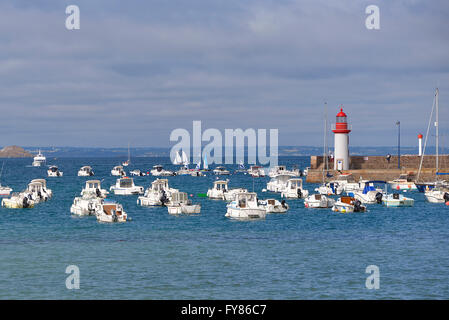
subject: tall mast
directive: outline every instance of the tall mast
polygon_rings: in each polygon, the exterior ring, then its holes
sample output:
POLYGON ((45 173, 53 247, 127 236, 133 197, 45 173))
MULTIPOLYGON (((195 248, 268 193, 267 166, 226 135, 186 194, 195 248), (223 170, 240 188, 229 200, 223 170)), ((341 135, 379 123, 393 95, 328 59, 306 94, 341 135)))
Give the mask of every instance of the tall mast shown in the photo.
POLYGON ((324 140, 323 147, 323 161, 322 177, 322 181, 324 184, 325 180, 325 167, 327 170, 328 165, 326 147, 327 149, 327 102, 325 102, 325 108, 324 127, 324 132, 323 136, 324 140))
POLYGON ((436 130, 436 173, 438 173, 439 169, 439 131, 438 127, 439 115, 439 104, 438 100, 439 96, 439 90, 440 89, 436 88, 436 92, 435 96, 436 102, 436 120, 435 124, 436 130))

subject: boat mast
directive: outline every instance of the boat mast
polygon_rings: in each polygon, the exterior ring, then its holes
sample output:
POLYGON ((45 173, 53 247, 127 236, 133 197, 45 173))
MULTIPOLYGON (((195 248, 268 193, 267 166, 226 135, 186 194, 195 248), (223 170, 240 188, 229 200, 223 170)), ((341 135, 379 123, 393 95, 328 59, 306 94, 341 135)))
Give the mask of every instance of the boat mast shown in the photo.
POLYGON ((327 149, 327 102, 325 102, 325 106, 324 133, 323 155, 323 161, 322 178, 322 182, 324 185, 325 179, 325 167, 327 170, 328 165, 326 147, 327 149))
POLYGON ((128 164, 130 161, 130 143, 128 143, 128 164))
POLYGON ((439 129, 438 125, 439 117, 439 104, 438 100, 439 96, 439 90, 440 89, 436 88, 435 98, 436 108, 436 120, 435 124, 436 130, 436 175, 438 174, 439 168, 439 129))

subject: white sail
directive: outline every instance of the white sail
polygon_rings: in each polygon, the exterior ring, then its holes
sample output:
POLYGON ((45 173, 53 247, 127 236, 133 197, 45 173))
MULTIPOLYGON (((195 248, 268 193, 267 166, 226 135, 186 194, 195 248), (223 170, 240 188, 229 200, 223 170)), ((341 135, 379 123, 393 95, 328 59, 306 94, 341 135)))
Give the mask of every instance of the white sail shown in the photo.
POLYGON ((203 164, 203 169, 207 170, 208 169, 207 154, 205 154, 203 164))
POLYGON ((182 153, 182 164, 186 166, 189 164, 189 160, 186 153, 183 150, 182 153))
POLYGON ((173 162, 174 165, 181 165, 182 163, 181 155, 180 154, 178 150, 175 157, 175 158, 173 162))

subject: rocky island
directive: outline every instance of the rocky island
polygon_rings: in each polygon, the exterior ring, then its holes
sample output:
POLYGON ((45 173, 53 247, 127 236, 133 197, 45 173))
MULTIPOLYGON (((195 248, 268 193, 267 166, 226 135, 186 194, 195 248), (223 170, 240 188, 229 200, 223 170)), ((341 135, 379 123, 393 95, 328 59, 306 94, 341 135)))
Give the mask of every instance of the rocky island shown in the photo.
POLYGON ((0 158, 26 158, 33 157, 33 155, 29 152, 18 146, 7 146, 0 150, 0 158))

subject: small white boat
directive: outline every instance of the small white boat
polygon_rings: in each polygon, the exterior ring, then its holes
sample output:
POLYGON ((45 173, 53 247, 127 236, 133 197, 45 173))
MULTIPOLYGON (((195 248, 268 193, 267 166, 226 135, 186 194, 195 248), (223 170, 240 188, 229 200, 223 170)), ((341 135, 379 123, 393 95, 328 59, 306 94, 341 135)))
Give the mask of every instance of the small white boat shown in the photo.
POLYGON ((129 166, 130 162, 131 162, 130 157, 130 152, 129 143, 128 145, 128 159, 126 161, 122 162, 122 166, 125 167, 129 166))
POLYGON ((227 212, 225 216, 230 218, 247 220, 248 219, 264 219, 266 216, 266 208, 260 205, 257 200, 257 193, 252 193, 245 192, 243 193, 239 193, 235 196, 235 200, 234 200, 227 205, 227 212))
POLYGON ((376 188, 374 184, 377 183, 381 183, 385 184, 387 182, 383 181, 365 181, 364 184, 365 184, 362 190, 358 190, 354 191, 350 194, 349 195, 360 201, 364 204, 382 204, 382 198, 384 197, 384 193, 381 188, 376 188))
POLYGON ((192 171, 189 169, 188 165, 186 165, 182 166, 177 172, 176 170, 176 175, 191 175, 192 171))
POLYGON ((298 177, 302 174, 301 173, 299 169, 292 170, 288 170, 287 171, 286 166, 282 165, 278 165, 280 166, 276 166, 270 169, 268 175, 270 178, 274 178, 280 175, 288 175, 291 177, 298 177))
POLYGON ((449 200, 449 189, 446 188, 436 187, 430 190, 426 190, 424 193, 426 198, 428 202, 435 203, 447 203, 449 200))
POLYGON ((122 177, 124 178, 119 178, 116 180, 116 184, 110 187, 110 191, 117 195, 134 195, 143 194, 145 189, 141 186, 135 186, 133 179, 128 177, 122 177))
POLYGON ((121 204, 111 201, 109 201, 105 200, 102 206, 102 210, 96 215, 98 221, 101 222, 106 222, 110 223, 115 222, 126 222, 128 217, 121 204))
POLYGON ((154 176, 174 176, 175 174, 173 171, 165 170, 162 165, 155 165, 151 171, 151 174, 154 176))
POLYGON ((31 199, 34 200, 35 204, 42 202, 44 202, 50 199, 50 197, 45 191, 43 184, 40 182, 33 182, 33 181, 29 183, 26 191, 30 194, 31 194, 31 199))
POLYGON ((343 192, 343 188, 338 186, 340 185, 339 184, 334 182, 329 182, 321 185, 317 188, 315 188, 315 191, 323 195, 339 195, 343 192))
POLYGON ((63 176, 63 172, 58 170, 60 169, 57 166, 53 165, 49 167, 47 171, 47 175, 50 177, 61 177, 63 176))
POLYGON ((263 167, 257 166, 252 166, 248 169, 248 173, 253 177, 265 177, 265 172, 263 167))
POLYGON ((243 188, 240 188, 228 189, 228 181, 220 180, 216 181, 214 181, 214 184, 212 188, 208 190, 207 195, 210 199, 216 199, 228 201, 233 201, 236 195, 236 194, 241 193, 248 192, 248 190, 243 188))
POLYGON ((413 206, 414 204, 414 199, 406 197, 401 194, 397 193, 394 193, 384 196, 382 200, 384 205, 388 207, 406 207, 413 206))
POLYGON ((286 188, 281 192, 281 197, 290 198, 307 198, 309 194, 309 190, 303 189, 303 180, 299 178, 294 178, 288 180, 286 188))
POLYGON ((304 204, 306 208, 331 208, 335 204, 335 200, 326 196, 327 195, 321 194, 314 194, 309 196, 304 200, 304 204))
POLYGON ((2 186, 0 183, 0 197, 8 197, 12 191, 13 189, 7 186, 2 186))
POLYGON ((284 213, 288 211, 289 207, 289 205, 283 199, 281 202, 275 199, 268 199, 264 200, 258 200, 258 202, 259 206, 264 207, 267 214, 268 213, 284 213))
POLYGON ((123 166, 115 166, 111 171, 111 175, 114 176, 126 176, 126 172, 124 171, 123 166))
POLYGON ((70 209, 70 212, 75 215, 83 216, 90 215, 95 215, 100 214, 103 209, 102 204, 103 206, 103 199, 98 197, 94 194, 90 194, 86 193, 81 197, 75 197, 72 205, 70 209))
POLYGON ((46 157, 42 154, 40 150, 39 149, 38 155, 36 155, 33 159, 32 167, 39 167, 46 163, 46 157))
POLYGON ((14 193, 10 198, 6 198, 2 199, 1 205, 4 207, 12 209, 25 208, 33 208, 35 204, 35 202, 32 198, 32 197, 31 193, 27 192, 23 192, 19 193, 14 193))
POLYGON ((177 215, 182 214, 196 214, 200 213, 201 209, 201 204, 193 204, 191 200, 188 197, 187 193, 183 192, 174 192, 171 196, 171 200, 167 205, 168 213, 177 215))
POLYGON ((130 175, 135 176, 146 176, 147 174, 138 169, 136 169, 131 171, 130 170, 130 175))
POLYGON ((205 176, 205 175, 202 171, 198 170, 192 170, 190 174, 190 175, 194 177, 201 176, 205 176))
POLYGON ((216 175, 230 175, 230 171, 228 170, 226 170, 226 168, 222 166, 219 166, 217 167, 213 170, 213 173, 216 175))
POLYGON ((90 194, 91 195, 95 195, 96 197, 105 198, 109 193, 106 189, 102 189, 101 186, 101 181, 99 180, 90 180, 86 181, 85 186, 82 190, 81 193, 82 196, 90 194))
POLYGON ((274 177, 267 183, 267 190, 273 192, 279 193, 283 191, 287 186, 288 182, 288 180, 292 178, 292 176, 290 175, 278 175, 274 177))
POLYGON ((136 203, 142 206, 162 206, 167 204, 171 199, 171 195, 179 190, 168 187, 168 179, 157 179, 152 182, 151 186, 145 190, 144 196, 139 196, 136 203))
POLYGON ((29 183, 40 183, 42 186, 42 191, 43 193, 47 198, 48 199, 52 197, 52 190, 48 188, 47 189, 46 180, 44 179, 34 179, 29 183))
POLYGON ((94 173, 91 167, 89 166, 84 166, 79 169, 81 170, 79 170, 77 175, 80 176, 93 176, 94 174, 94 173))
POLYGON ((355 198, 347 196, 342 196, 335 202, 332 208, 332 211, 337 212, 343 213, 360 212, 365 212, 367 207, 363 205, 360 201, 355 199, 355 198))
POLYGON ((415 184, 407 174, 401 174, 399 178, 387 182, 390 186, 392 190, 409 190, 407 191, 417 190, 417 188, 415 184))

